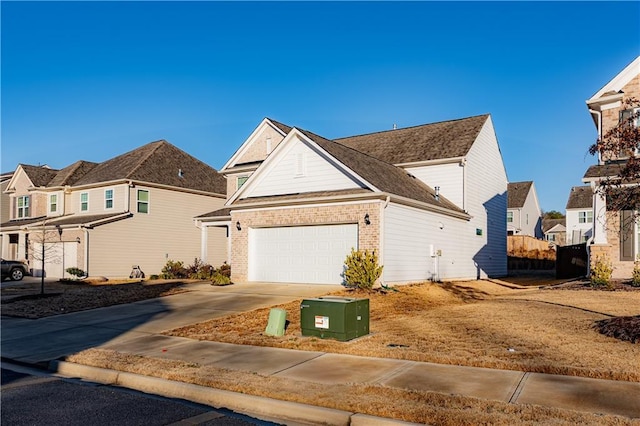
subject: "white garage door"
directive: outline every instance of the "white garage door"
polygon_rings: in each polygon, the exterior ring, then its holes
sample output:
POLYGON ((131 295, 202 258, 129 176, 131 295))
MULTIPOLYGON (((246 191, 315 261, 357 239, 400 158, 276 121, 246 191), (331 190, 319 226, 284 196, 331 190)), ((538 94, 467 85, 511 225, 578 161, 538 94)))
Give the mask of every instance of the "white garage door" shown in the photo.
MULTIPOLYGON (((55 243, 45 243, 44 256, 45 272, 45 276, 49 278, 67 278, 71 276, 66 272, 66 268, 77 267, 77 248, 78 244, 75 242, 57 242, 55 243)), ((42 269, 42 243, 34 243, 33 264, 33 275, 37 277, 41 277, 43 272, 42 269)))
POLYGON ((249 229, 249 281, 331 284, 340 284, 344 281, 342 275, 345 257, 350 253, 351 248, 358 248, 358 231, 357 224, 347 224, 343 225, 330 225, 249 229))

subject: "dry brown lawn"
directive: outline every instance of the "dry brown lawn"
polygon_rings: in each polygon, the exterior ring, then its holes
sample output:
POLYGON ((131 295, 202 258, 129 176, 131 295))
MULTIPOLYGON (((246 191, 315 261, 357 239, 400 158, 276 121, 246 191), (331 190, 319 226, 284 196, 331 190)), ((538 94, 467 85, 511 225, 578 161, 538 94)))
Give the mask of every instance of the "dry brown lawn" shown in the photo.
POLYGON ((302 336, 300 328, 300 300, 275 307, 287 310, 289 324, 284 337, 272 337, 264 334, 270 308, 220 318, 168 331, 169 335, 231 343, 432 362, 439 363, 560 374, 616 380, 640 381, 640 345, 601 335, 595 327, 596 321, 614 317, 640 314, 640 291, 619 292, 570 290, 514 289, 486 281, 435 284, 430 283, 396 287, 397 291, 366 293, 345 290, 335 295, 354 297, 368 297, 370 301, 370 335, 348 342, 302 336))
MULTIPOLYGON (((562 374, 619 380, 640 381, 640 345, 601 335, 594 326, 596 321, 640 314, 640 291, 585 291, 581 289, 542 289, 535 286, 502 285, 487 281, 437 284, 428 283, 396 287, 397 291, 366 293, 343 290, 339 295, 369 298, 371 334, 347 343, 301 336, 299 322, 300 300, 277 306, 287 311, 289 324, 284 337, 265 336, 264 332, 270 308, 225 317, 173 330, 166 334, 205 340, 422 361, 562 374)), ((639 425, 640 421, 614 416, 598 415, 524 404, 516 404, 422 391, 411 391, 370 384, 353 384, 329 386, 158 358, 144 357, 101 349, 90 349, 68 357, 69 361, 213 387, 221 389, 420 423, 439 425, 482 424, 505 425, 565 424, 622 425, 639 425)), ((162 291, 184 291, 179 285, 162 291)), ((119 286, 104 289, 111 291, 119 286)))
POLYGON ((157 358, 149 358, 106 350, 91 349, 69 357, 69 361, 100 367, 141 374, 247 394, 371 415, 417 423, 443 426, 476 425, 520 426, 529 425, 640 425, 640 421, 618 416, 593 414, 527 404, 511 404, 503 402, 423 391, 411 391, 372 384, 343 384, 330 386, 261 375, 249 372, 225 370, 214 367, 157 358))
POLYGON ((127 281, 87 282, 83 281, 69 282, 45 282, 45 295, 40 295, 40 283, 24 282, 14 286, 1 288, 2 302, 1 311, 2 315, 32 319, 86 310, 149 299, 188 291, 184 282, 176 281, 146 281, 137 280, 127 281))

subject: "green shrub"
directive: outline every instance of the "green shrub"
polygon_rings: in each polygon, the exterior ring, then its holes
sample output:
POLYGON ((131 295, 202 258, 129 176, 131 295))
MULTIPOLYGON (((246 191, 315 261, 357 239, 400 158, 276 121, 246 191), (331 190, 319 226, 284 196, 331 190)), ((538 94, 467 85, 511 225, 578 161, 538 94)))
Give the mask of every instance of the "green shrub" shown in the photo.
POLYGON ((631 285, 635 287, 640 287, 640 258, 635 260, 636 261, 634 265, 634 269, 633 269, 631 285))
POLYGON ((187 275, 188 278, 193 279, 206 280, 211 279, 216 270, 212 265, 203 263, 199 258, 195 258, 193 264, 186 267, 187 275))
POLYGON ((367 250, 356 250, 352 248, 351 252, 347 257, 344 263, 346 267, 344 274, 345 283, 347 287, 370 290, 381 275, 384 266, 378 266, 378 258, 374 251, 370 252, 367 250))
POLYGON ((76 267, 71 267, 66 269, 66 272, 71 275, 75 277, 76 279, 80 279, 80 278, 85 276, 86 275, 85 271, 82 270, 76 267))
POLYGON ((597 256, 592 267, 590 277, 591 286, 596 287, 605 287, 609 289, 612 288, 611 278, 613 270, 612 264, 611 263, 606 256, 597 256))
POLYGON ((216 272, 220 274, 229 278, 231 277, 231 266, 229 265, 225 262, 223 262, 223 264, 218 268, 216 272))
POLYGON ((184 265, 182 261, 176 261, 168 260, 161 272, 161 277, 164 279, 180 279, 187 278, 188 272, 184 265))
POLYGON ((211 278, 212 285, 216 286, 227 285, 232 284, 231 280, 228 276, 224 275, 217 271, 216 271, 211 278))

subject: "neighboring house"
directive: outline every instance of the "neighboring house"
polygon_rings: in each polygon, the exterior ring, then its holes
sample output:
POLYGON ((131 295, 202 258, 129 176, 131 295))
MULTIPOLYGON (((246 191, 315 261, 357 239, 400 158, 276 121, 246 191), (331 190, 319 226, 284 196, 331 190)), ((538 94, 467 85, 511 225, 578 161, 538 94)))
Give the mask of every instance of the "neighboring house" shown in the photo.
MULTIPOLYGON (((635 221, 634 210, 614 211, 608 211, 606 200, 596 193, 600 181, 610 176, 616 176, 616 171, 626 158, 618 153, 606 153, 598 156, 598 164, 590 167, 586 172, 583 178, 583 182, 589 184, 594 194, 593 209, 593 236, 590 248, 590 255, 592 263, 598 256, 606 255, 613 264, 614 269, 613 278, 627 278, 631 276, 635 259, 640 253, 640 239, 638 225, 635 221)), ((599 138, 604 135, 631 111, 625 110, 623 102, 630 98, 640 98, 640 55, 610 81, 606 84, 586 102, 595 125, 599 138)))
POLYGON ((549 242, 556 246, 564 246, 566 243, 567 234, 566 231, 566 223, 564 218, 558 219, 553 219, 543 218, 542 223, 542 230, 544 235, 544 239, 549 242))
POLYGON ((41 275, 43 270, 41 250, 45 249, 44 270, 48 277, 63 277, 67 268, 78 267, 92 276, 123 277, 129 276, 133 265, 138 265, 147 275, 158 274, 169 259, 191 262, 202 254, 201 240, 207 241, 208 257, 203 260, 214 265, 222 264, 228 257, 225 232, 217 229, 208 230, 212 238, 193 226, 193 217, 200 212, 223 205, 226 199, 226 181, 214 169, 162 139, 101 163, 79 161, 61 170, 19 164, 4 192, 9 196, 10 218, 0 225, 2 258, 27 260, 35 275, 41 275))
POLYGON ((593 230, 593 192, 590 186, 577 186, 571 188, 566 207, 566 219, 567 245, 579 244, 587 241, 592 236, 593 230))
POLYGON ((334 284, 343 282, 343 263, 352 248, 374 250, 384 268, 382 282, 395 283, 429 280, 470 279, 507 275, 505 225, 507 179, 493 125, 489 114, 468 118, 333 140, 265 118, 220 171, 227 179, 229 198, 224 209, 201 215, 195 219, 200 228, 228 228, 230 237, 230 262, 233 281, 248 281, 334 284))
MULTIPOLYGON (((0 223, 7 222, 10 218, 10 197, 5 192, 10 180, 13 175, 13 171, 9 172, 3 173, 0 176, 0 223)), ((2 247, 4 236, 0 233, 0 247, 2 247)), ((12 260, 16 257, 11 257, 12 260)))
POLYGON ((508 184, 507 228, 508 235, 527 235, 541 239, 543 238, 542 227, 542 215, 533 181, 525 181, 523 182, 513 182, 508 184))

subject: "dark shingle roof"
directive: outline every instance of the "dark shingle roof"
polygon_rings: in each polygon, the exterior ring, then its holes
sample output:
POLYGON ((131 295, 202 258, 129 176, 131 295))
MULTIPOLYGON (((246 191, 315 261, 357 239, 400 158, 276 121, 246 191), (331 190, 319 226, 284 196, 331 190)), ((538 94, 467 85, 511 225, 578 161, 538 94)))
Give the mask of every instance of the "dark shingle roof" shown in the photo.
POLYGON ((57 170, 42 166, 36 166, 21 164, 22 168, 29 178, 35 187, 43 187, 48 185, 51 180, 55 177, 59 170, 57 170))
POLYGON ((65 168, 59 171, 53 179, 48 184, 49 187, 72 185, 89 172, 97 165, 97 163, 89 162, 80 160, 65 168))
POLYGON ((593 193, 590 186, 576 186, 571 189, 566 207, 566 209, 587 208, 591 208, 593 205, 593 193))
POLYGON ((475 141, 482 127, 490 116, 486 114, 472 117, 374 133, 335 139, 336 142, 377 158, 390 164, 399 164, 441 159, 461 157, 465 156, 475 141))
POLYGON ((459 212, 464 211, 441 195, 436 199, 435 191, 418 179, 409 174, 405 170, 339 143, 331 141, 307 131, 299 130, 306 136, 350 169, 369 182, 381 191, 419 201, 436 206, 459 212))
POLYGON ((132 214, 128 212, 119 212, 117 213, 113 213, 89 215, 72 215, 62 216, 58 218, 51 218, 49 222, 50 225, 82 225, 87 226, 98 223, 103 223, 127 218, 132 216, 132 214))
POLYGON ((288 134, 292 129, 292 127, 284 124, 272 119, 268 118, 267 117, 268 120, 286 134, 288 134))
POLYGON ((74 185, 80 185, 119 180, 133 180, 221 194, 226 194, 226 182, 223 176, 211 167, 181 150, 164 140, 160 140, 148 144, 99 164, 77 181, 74 185), (178 175, 181 169, 182 177, 178 175))
POLYGON ((523 207, 531 187, 533 183, 532 181, 525 181, 519 182, 509 183, 507 191, 508 195, 508 201, 507 208, 519 208, 523 207))

